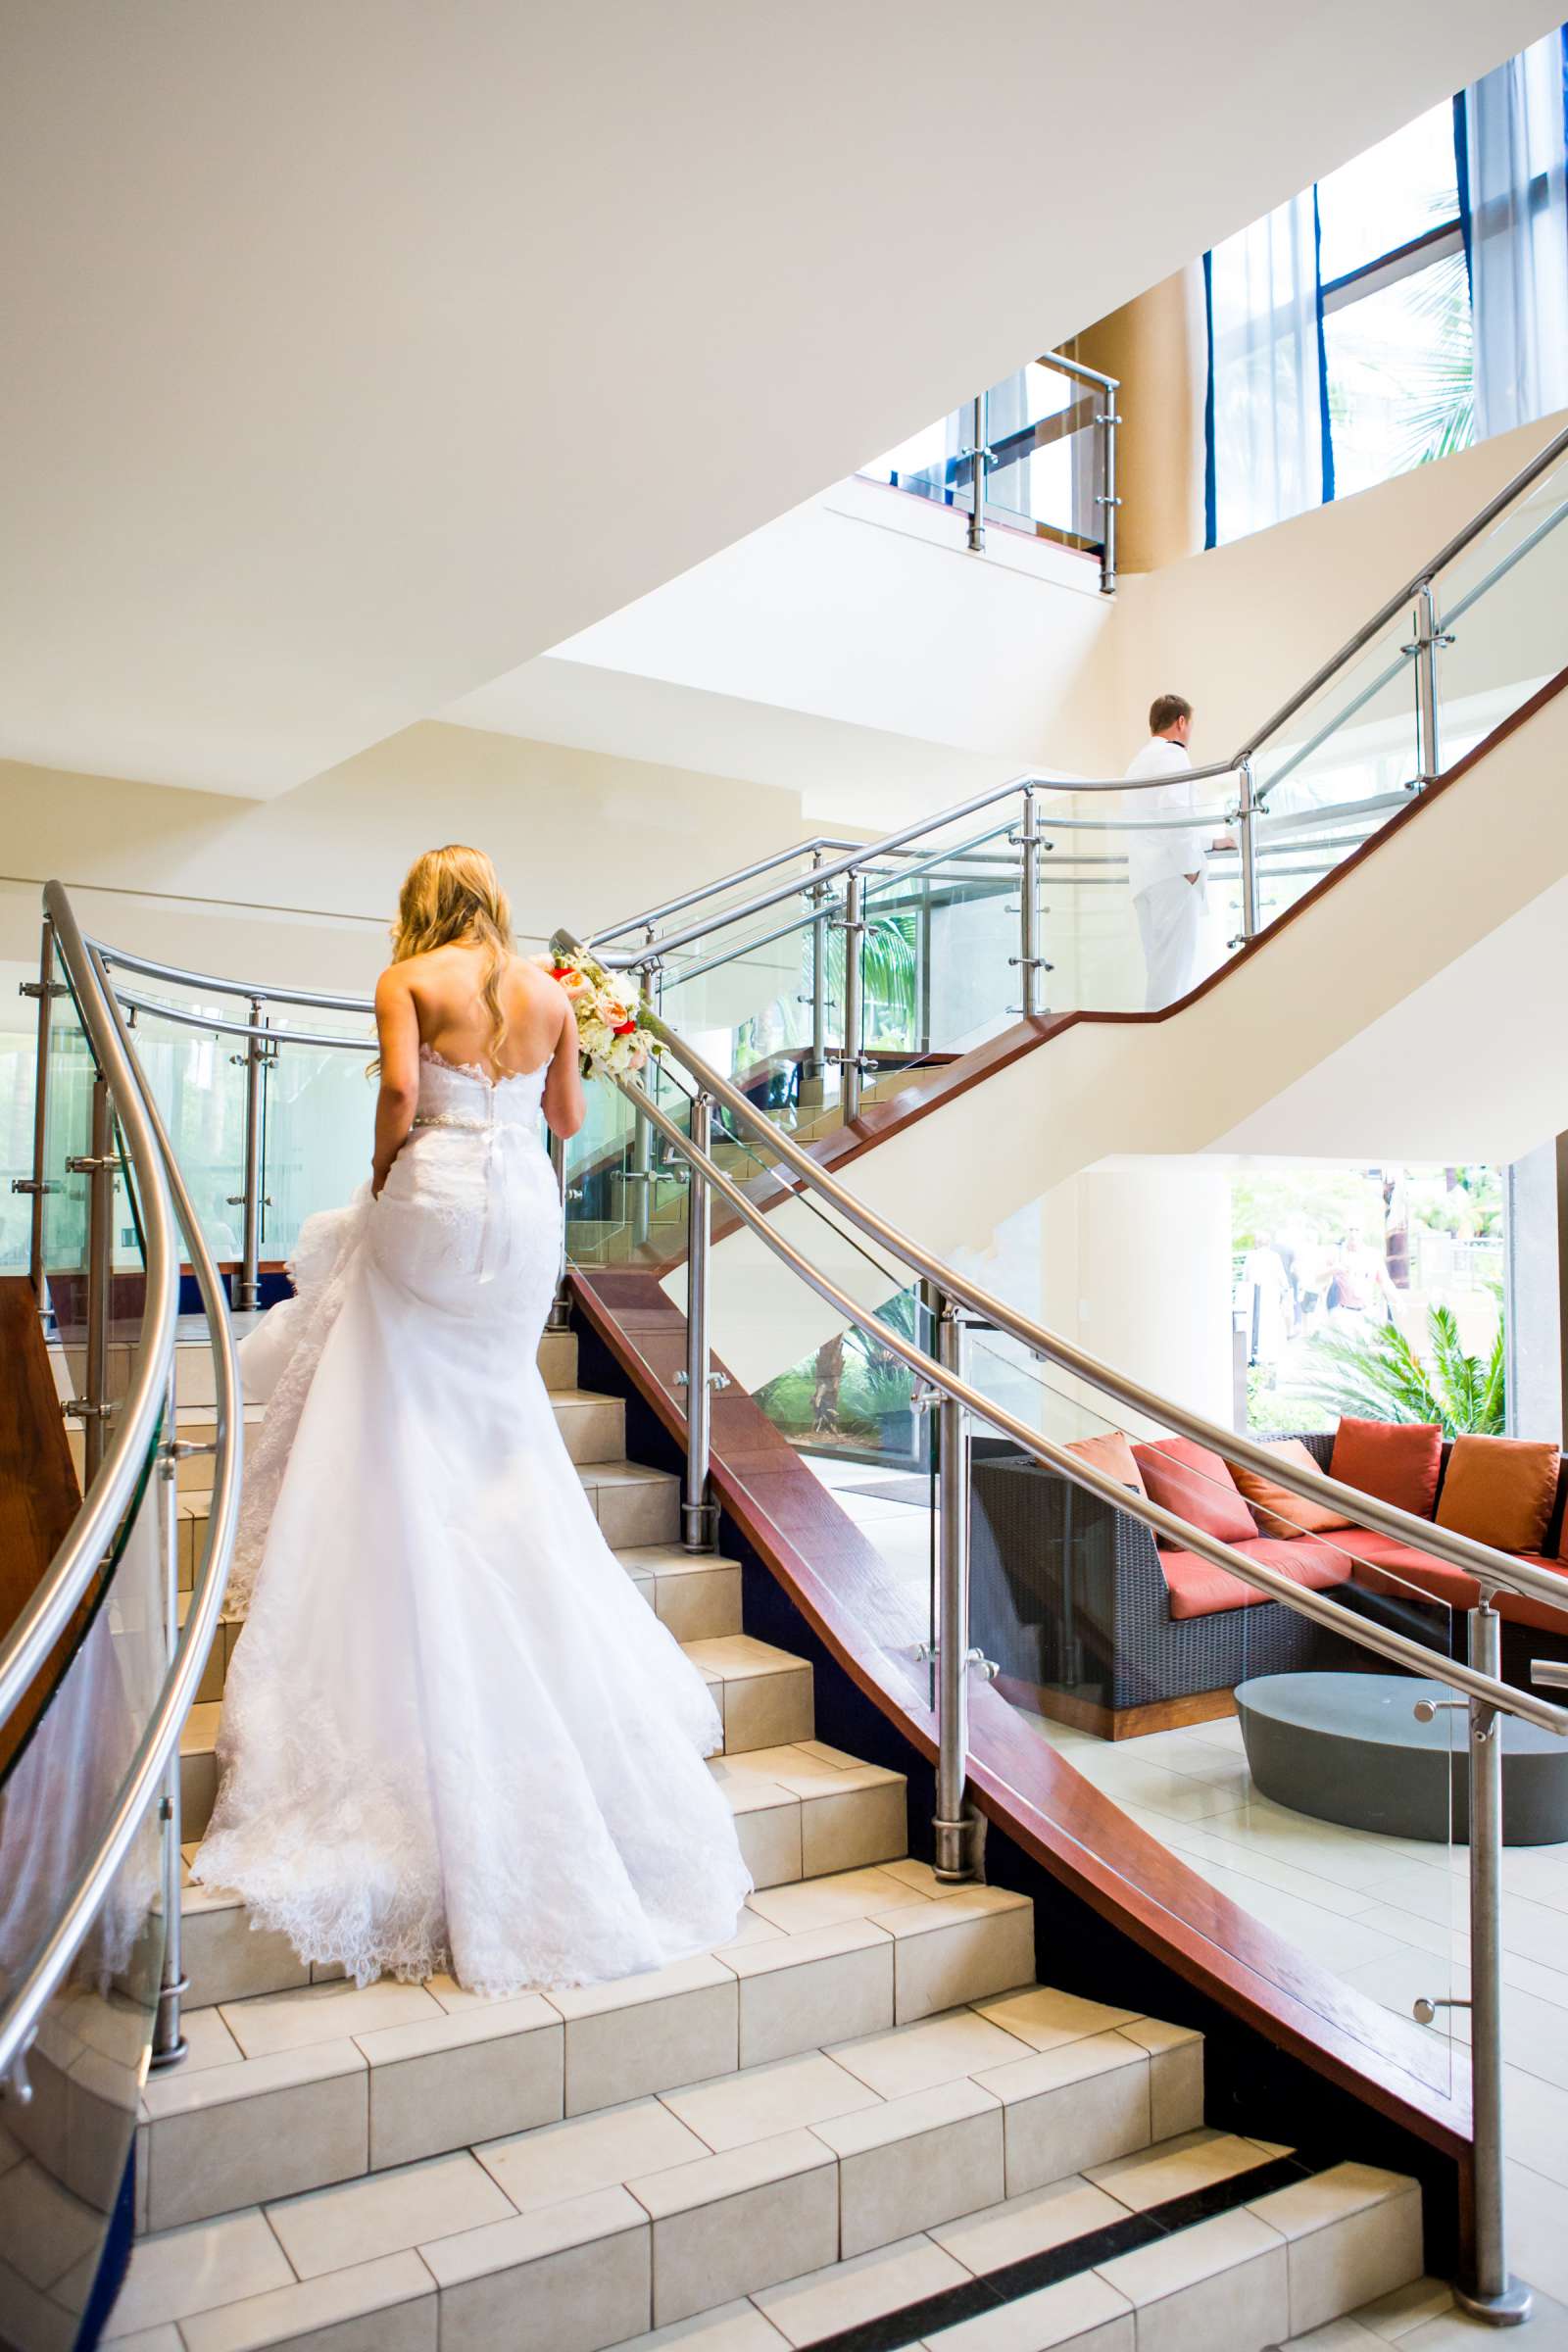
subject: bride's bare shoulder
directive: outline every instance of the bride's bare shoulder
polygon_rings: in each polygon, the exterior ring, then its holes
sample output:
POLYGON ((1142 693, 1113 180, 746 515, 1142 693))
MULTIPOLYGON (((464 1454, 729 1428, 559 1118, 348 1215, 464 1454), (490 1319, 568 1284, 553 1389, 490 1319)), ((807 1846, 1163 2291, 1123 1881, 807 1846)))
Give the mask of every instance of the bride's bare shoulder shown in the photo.
POLYGON ((509 959, 507 984, 539 1004, 566 1004, 565 993, 546 963, 533 957, 514 954, 509 959))

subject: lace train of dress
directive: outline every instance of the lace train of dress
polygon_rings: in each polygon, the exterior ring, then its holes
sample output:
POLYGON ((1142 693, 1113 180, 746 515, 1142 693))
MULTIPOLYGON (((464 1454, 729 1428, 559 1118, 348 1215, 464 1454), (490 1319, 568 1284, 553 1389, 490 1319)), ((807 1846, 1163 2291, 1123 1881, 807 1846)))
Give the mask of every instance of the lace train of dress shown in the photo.
POLYGON ((608 1549, 559 1432, 535 1358, 558 1269, 561 1207, 537 1127, 543 1072, 494 1082, 425 1054, 416 1126, 380 1194, 308 1221, 292 1269, 298 1290, 242 1346, 246 1381, 272 1394, 250 1457, 231 1596, 250 1609, 228 1672, 220 1736, 220 1792, 194 1875, 239 1892, 260 1924, 285 1932, 304 1960, 341 1965, 361 1982, 451 1971, 467 1988, 492 1994, 605 1981, 655 1968, 730 1936, 750 1885, 728 1805, 703 1759, 721 1745, 721 1724, 707 1687, 608 1549))

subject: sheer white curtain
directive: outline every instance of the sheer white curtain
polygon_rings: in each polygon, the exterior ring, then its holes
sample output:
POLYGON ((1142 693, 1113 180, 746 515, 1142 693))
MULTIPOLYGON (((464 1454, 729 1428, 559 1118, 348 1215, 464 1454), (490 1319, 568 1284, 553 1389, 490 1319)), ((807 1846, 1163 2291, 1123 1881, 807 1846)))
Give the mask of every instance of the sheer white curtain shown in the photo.
POLYGON ((1326 494, 1327 478, 1319 311, 1318 243, 1315 193, 1311 188, 1214 249, 1210 258, 1214 537, 1222 543, 1318 505, 1326 494))
POLYGON ((1568 200, 1565 196, 1564 48, 1562 31, 1555 31, 1478 81, 1465 94, 1472 301, 1474 315, 1477 436, 1484 437, 1568 406, 1568 200))

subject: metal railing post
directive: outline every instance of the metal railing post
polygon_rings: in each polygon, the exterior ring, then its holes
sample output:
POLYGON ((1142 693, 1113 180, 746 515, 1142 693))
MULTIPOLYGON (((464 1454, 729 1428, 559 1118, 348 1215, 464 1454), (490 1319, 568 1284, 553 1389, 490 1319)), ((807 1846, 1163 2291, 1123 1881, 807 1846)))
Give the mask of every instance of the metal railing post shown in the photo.
POLYGON ((53 1000, 64 992, 66 984, 55 979, 54 926, 46 915, 42 927, 38 981, 22 983, 21 994, 37 1002, 37 1018, 32 1165, 30 1178, 13 1178, 13 1193, 30 1196, 29 1242, 29 1277, 40 1311, 44 1304, 44 1253, 45 1199, 51 1188, 46 1178, 48 1083, 53 1000))
MULTIPOLYGON (((171 1762, 160 1806, 165 1940, 159 1993, 152 2039, 151 2066, 164 2070, 182 2061, 189 2047, 182 2031, 181 2002, 188 1984, 182 1963, 180 1764, 177 1750, 171 1762)), ((172 1365, 166 1388, 163 1438, 158 1456, 157 1502, 167 1657, 172 1662, 180 1638, 179 1613, 176 1372, 172 1365)))
MULTIPOLYGON (((709 1184, 695 1160, 688 1163, 687 1356, 685 1372, 687 1434, 684 1497, 682 1507, 682 1541, 687 1551, 703 1553, 717 1550, 719 1511, 709 1493, 712 1388, 709 1349, 710 1263, 711 1207, 709 1184)), ((690 1134, 694 1149, 707 1156, 711 1152, 711 1097, 700 1092, 691 1103, 690 1134)))
MULTIPOLYGON (((971 1827, 965 1815, 968 1744, 970 1450, 965 1407, 944 1393, 939 1409, 939 1530, 937 1669, 939 1749, 934 1829, 934 1872, 939 1881, 957 1884, 974 1876, 971 1827)), ((938 1329, 938 1361, 959 1380, 965 1377, 965 1323, 962 1309, 951 1298, 944 1299, 938 1329)))
POLYGON ((1440 631, 1434 583, 1428 578, 1417 585, 1415 603, 1413 652, 1415 675, 1417 756, 1416 789, 1435 781, 1441 772, 1440 718, 1437 673, 1438 647, 1452 641, 1440 631))
POLYGON ((1240 858, 1242 942, 1252 940, 1260 927, 1260 903, 1256 828, 1260 806, 1256 796, 1250 758, 1243 758, 1238 763, 1239 782, 1237 811, 1237 825, 1240 858))
MULTIPOLYGON (((829 992, 828 981, 830 919, 827 909, 830 893, 826 885, 816 881, 811 888, 811 901, 816 911, 812 919, 811 1032, 810 1058, 805 1073, 809 1080, 819 1085, 825 1078, 829 1057, 828 1037, 829 992)), ((813 871, 820 868, 823 854, 818 849, 812 853, 813 871)))
POLYGON ((845 969, 843 999, 843 1046, 840 1054, 841 1089, 841 1116, 846 1124, 858 1117, 861 1094, 863 1018, 863 878, 858 870, 847 876, 844 912, 841 925, 845 941, 845 969))
MULTIPOLYGON (((1501 1863, 1503 1825, 1503 1719, 1494 1706, 1473 1697, 1468 1706, 1469 1921, 1474 2225, 1473 2282, 1457 2291, 1466 2309, 1498 2327, 1520 2325, 1530 2317, 1531 2295, 1510 2274, 1505 2241, 1501 1979, 1501 1863)), ((1469 1663, 1494 1680, 1500 1676, 1500 1620, 1484 1586, 1479 1606, 1469 1612, 1469 1663)))
POLYGON ((83 1494, 92 1485, 102 1461, 109 1411, 109 1342, 113 1274, 114 1183, 118 1162, 115 1154, 113 1109, 107 1078, 100 1072, 93 1081, 90 1152, 66 1159, 67 1170, 88 1177, 86 1249, 87 1272, 86 1339, 82 1396, 73 1398, 66 1409, 83 1423, 83 1494))
POLYGON ((569 1331, 571 1322, 567 1240, 567 1143, 551 1130, 548 1139, 549 1154, 560 1198, 562 1222, 557 1281, 545 1329, 554 1332, 569 1331))
MULTIPOLYGON (((234 1057, 245 1069, 245 1145, 241 1195, 229 1197, 229 1203, 242 1208, 241 1263, 233 1285, 233 1306, 236 1311, 254 1310, 261 1304, 260 1262, 264 1174, 263 1152, 264 1087, 270 1050, 265 1040, 253 1035, 246 1040, 246 1054, 234 1057)), ((251 999, 248 1015, 253 1029, 266 1025, 268 1019, 264 1000, 251 999)))
POLYGON ((1098 422, 1102 434, 1102 486, 1099 496, 1102 518, 1102 531, 1101 578, 1102 593, 1114 594, 1117 582, 1117 515, 1121 502, 1116 489, 1116 437, 1119 420, 1116 402, 1117 385, 1110 383, 1105 389, 1103 407, 1099 414, 1098 422))
POLYGON ((1034 792, 1026 787, 1023 793, 1023 816, 1019 832, 1013 838, 1021 849, 1020 952, 1016 959, 1022 975, 1022 998, 1020 1009, 1025 1016, 1033 1016, 1040 1010, 1038 974, 1050 967, 1039 955, 1039 860, 1041 845, 1034 792))
POLYGON ((988 395, 983 391, 974 397, 971 414, 971 513, 968 526, 967 543, 971 552, 985 552, 985 503, 988 452, 986 447, 988 395))
MULTIPOLYGON (((633 1249, 644 1250, 650 1241, 655 1178, 653 1159, 653 1129, 640 1110, 635 1117, 626 1181, 631 1187, 630 1220, 633 1249)), ((661 1009, 660 963, 656 956, 638 966, 639 993, 645 1005, 657 1014, 661 1009)))

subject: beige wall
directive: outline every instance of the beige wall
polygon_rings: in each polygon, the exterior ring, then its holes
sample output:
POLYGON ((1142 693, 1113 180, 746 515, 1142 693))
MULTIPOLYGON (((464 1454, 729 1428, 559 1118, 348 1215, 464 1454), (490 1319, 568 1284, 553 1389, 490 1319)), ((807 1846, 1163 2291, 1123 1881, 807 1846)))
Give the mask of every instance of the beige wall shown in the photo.
POLYGON ((1118 516, 1117 566, 1119 575, 1151 571, 1199 552, 1203 546, 1204 418, 1207 362, 1201 264, 1195 264, 1163 280, 1078 336, 1066 348, 1068 355, 1118 379, 1117 488, 1122 504, 1118 516))
POLYGON ((411 728, 276 801, 258 803, 0 762, 0 956, 28 956, 36 950, 38 884, 55 875, 78 889, 83 919, 126 948, 199 968, 331 987, 368 988, 379 966, 398 883, 413 856, 436 842, 468 838, 492 853, 512 896, 519 936, 539 942, 560 922, 592 929, 741 863, 803 833, 797 795, 766 787, 432 722, 411 728))

